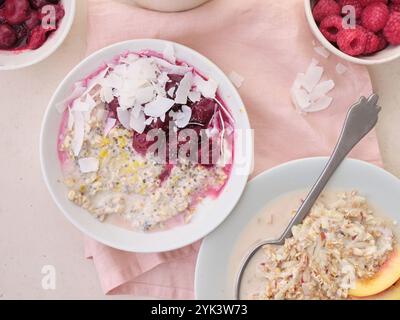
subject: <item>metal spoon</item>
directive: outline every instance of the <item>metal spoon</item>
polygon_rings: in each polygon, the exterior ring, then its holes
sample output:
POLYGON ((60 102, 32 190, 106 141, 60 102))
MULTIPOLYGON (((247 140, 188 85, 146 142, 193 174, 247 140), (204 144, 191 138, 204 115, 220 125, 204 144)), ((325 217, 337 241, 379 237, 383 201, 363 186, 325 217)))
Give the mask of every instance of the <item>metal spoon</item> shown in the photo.
POLYGON ((374 128, 378 120, 378 115, 381 109, 377 104, 379 97, 375 93, 368 98, 363 97, 349 109, 340 137, 332 154, 321 174, 300 207, 279 239, 273 240, 264 240, 254 245, 242 261, 235 283, 235 298, 240 300, 240 293, 241 283, 244 271, 250 260, 259 249, 266 245, 283 245, 286 239, 292 236, 292 227, 302 222, 305 217, 306 217, 333 174, 348 154, 359 141, 374 128))

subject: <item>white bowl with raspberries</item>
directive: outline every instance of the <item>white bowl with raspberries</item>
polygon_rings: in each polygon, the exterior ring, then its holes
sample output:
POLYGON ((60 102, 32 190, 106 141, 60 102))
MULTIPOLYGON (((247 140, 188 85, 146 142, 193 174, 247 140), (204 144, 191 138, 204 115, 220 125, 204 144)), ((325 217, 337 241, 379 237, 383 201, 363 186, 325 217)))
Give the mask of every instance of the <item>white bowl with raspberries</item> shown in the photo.
POLYGON ((305 10, 307 19, 312 31, 315 36, 324 47, 332 53, 350 62, 366 65, 382 64, 396 59, 400 57, 400 0, 305 0, 305 10))

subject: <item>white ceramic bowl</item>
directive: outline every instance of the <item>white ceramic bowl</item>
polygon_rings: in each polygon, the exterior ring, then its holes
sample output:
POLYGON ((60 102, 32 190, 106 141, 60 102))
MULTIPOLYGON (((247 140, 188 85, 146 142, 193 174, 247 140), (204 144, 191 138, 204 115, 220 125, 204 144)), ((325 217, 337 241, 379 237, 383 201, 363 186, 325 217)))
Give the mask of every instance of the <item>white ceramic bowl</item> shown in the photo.
POLYGON ((316 0, 305 0, 304 3, 306 17, 309 25, 314 35, 323 46, 332 53, 338 56, 343 59, 353 63, 365 65, 373 65, 385 63, 392 61, 400 57, 400 46, 389 46, 383 50, 372 55, 363 57, 353 57, 341 51, 328 41, 320 31, 314 18, 312 14, 312 9, 316 0))
MULTIPOLYGON (((115 57, 128 50, 135 52, 148 49, 162 53, 168 41, 149 39, 147 40, 132 40, 116 44, 98 51, 86 58, 69 73, 57 88, 49 104, 43 120, 40 139, 40 152, 42 172, 47 186, 54 200, 60 209, 70 221, 84 233, 101 242, 112 247, 127 251, 138 252, 159 252, 172 250, 186 246, 204 237, 218 226, 229 214, 239 199, 247 182, 250 167, 239 174, 235 174, 236 167, 234 163, 232 174, 223 191, 217 199, 203 202, 197 209, 193 219, 189 224, 159 232, 143 233, 130 231, 105 223, 100 223, 87 212, 75 205, 67 199, 67 188, 60 182, 62 174, 57 154, 57 148, 56 143, 62 116, 56 107, 57 102, 63 101, 70 94, 75 82, 79 81, 98 69, 105 62, 111 61, 115 57)), ((213 78, 220 84, 219 93, 230 109, 237 129, 250 129, 249 121, 242 101, 237 91, 225 74, 215 65, 205 57, 190 48, 174 43, 175 51, 178 58, 192 65, 205 75, 213 78)), ((251 162, 253 154, 252 150, 246 156, 248 162, 251 162)))
POLYGON ((62 20, 58 29, 50 35, 46 42, 39 48, 35 50, 26 50, 18 53, 10 51, 0 50, 0 70, 15 70, 33 65, 45 59, 57 50, 57 49, 65 39, 71 28, 75 16, 76 4, 76 0, 61 0, 65 10, 65 15, 62 20))
POLYGON ((165 12, 176 12, 189 10, 199 6, 210 0, 130 0, 136 3, 142 7, 147 9, 160 11, 165 12))
MULTIPOLYGON (((197 299, 233 299, 233 281, 231 259, 235 247, 240 234, 249 222, 270 202, 281 196, 293 191, 309 189, 320 174, 328 158, 309 158, 289 162, 264 172, 248 183, 241 200, 229 217, 217 230, 204 239, 198 256, 195 279, 195 293, 197 299)), ((381 168, 359 160, 346 159, 329 182, 327 189, 347 191, 358 190, 373 206, 378 208, 389 218, 400 220, 400 180, 381 168)))

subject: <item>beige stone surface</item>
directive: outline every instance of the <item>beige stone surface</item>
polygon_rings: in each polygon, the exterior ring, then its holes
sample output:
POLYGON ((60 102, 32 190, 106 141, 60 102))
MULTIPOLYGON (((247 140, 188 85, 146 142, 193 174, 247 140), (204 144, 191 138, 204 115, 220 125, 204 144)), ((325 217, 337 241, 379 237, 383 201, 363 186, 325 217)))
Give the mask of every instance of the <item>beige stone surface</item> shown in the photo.
MULTIPOLYGON (((73 27, 68 37, 60 49, 45 61, 32 67, 21 70, 0 73, 0 105, 1 109, 0 126, 0 145, 1 149, 0 166, 3 170, 0 181, 0 299, 59 298, 65 299, 72 298, 104 298, 93 263, 83 258, 83 236, 58 211, 43 183, 40 170, 38 148, 39 134, 42 117, 50 97, 57 85, 69 70, 81 60, 85 52, 85 26, 86 8, 85 1, 79 0, 77 14, 73 27), (44 265, 51 265, 56 268, 56 290, 43 290, 41 285, 42 277, 41 270, 44 265)), ((378 129, 379 138, 386 169, 400 177, 400 89, 400 60, 386 65, 370 68, 375 90, 381 95, 381 103, 383 110, 378 129)))

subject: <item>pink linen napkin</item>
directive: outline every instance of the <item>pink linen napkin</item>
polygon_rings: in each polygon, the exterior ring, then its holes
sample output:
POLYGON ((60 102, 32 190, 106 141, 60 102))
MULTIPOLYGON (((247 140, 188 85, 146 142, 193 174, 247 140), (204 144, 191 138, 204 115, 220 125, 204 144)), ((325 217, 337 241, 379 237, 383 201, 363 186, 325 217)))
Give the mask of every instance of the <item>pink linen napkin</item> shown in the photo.
MULTIPOLYGON (((313 39, 305 18, 302 0, 213 0, 198 8, 182 13, 162 13, 145 10, 120 1, 89 0, 88 29, 88 53, 119 41, 140 38, 161 38, 178 42, 193 48, 211 59, 228 74, 234 70, 246 79, 239 91, 247 108, 252 127, 255 131, 255 169, 253 176, 271 167, 293 159, 315 156, 329 155, 337 139, 348 107, 362 95, 371 94, 371 84, 366 68, 346 63, 333 56, 325 59, 314 51, 313 39), (312 58, 316 58, 325 69, 326 77, 335 81, 336 87, 330 94, 334 99, 332 106, 325 111, 306 115, 299 114, 291 104, 289 90, 297 74, 305 71, 312 58), (336 74, 335 67, 339 61, 349 69, 342 75, 336 74)), ((155 254, 134 254, 113 249, 87 238, 85 245, 87 257, 93 258, 104 292, 108 294, 127 294, 156 297, 186 299, 193 298, 194 269, 199 243, 172 252, 155 254)), ((353 157, 381 165, 377 138, 373 132, 351 153, 353 157)))

